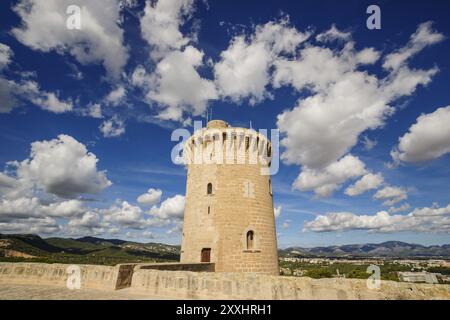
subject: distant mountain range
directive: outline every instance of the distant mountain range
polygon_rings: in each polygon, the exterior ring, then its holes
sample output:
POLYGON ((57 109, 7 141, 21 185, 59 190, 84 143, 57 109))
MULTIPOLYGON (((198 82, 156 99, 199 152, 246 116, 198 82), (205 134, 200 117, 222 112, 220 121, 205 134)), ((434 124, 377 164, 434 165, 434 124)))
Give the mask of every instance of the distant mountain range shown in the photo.
POLYGON ((178 246, 156 243, 141 243, 116 239, 105 239, 93 237, 71 238, 62 238, 54 237, 44 239, 36 235, 28 234, 14 234, 6 235, 0 234, 0 261, 31 260, 46 262, 75 263, 104 264, 113 265, 118 263, 137 262, 149 262, 178 261, 180 250, 178 246))
MULTIPOLYGON (((29 261, 70 263, 106 264, 113 265, 118 263, 179 261, 180 247, 176 246, 158 243, 141 243, 116 239, 106 239, 93 237, 71 238, 62 238, 54 237, 45 239, 33 234, 15 234, 6 235, 0 234, 0 261, 29 261)), ((330 257, 353 258, 373 257, 396 258, 443 258, 450 259, 450 245, 434 246, 426 246, 395 241, 389 241, 378 244, 364 244, 318 247, 311 248, 293 247, 278 250, 280 257, 330 257)))
POLYGON ((280 256, 307 257, 366 257, 405 258, 450 258, 450 245, 446 244, 441 246, 425 246, 417 244, 413 244, 397 241, 389 241, 376 244, 371 243, 367 244, 359 244, 321 247, 308 248, 296 247, 290 247, 280 251, 280 256))

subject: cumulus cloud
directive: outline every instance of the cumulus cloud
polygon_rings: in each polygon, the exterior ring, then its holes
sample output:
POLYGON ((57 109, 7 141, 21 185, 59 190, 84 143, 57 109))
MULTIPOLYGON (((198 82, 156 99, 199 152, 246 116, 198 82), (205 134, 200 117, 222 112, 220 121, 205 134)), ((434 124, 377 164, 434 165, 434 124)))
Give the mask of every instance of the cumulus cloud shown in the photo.
POLYGON ((271 66, 279 57, 282 53, 292 54, 298 45, 303 42, 309 37, 310 33, 302 33, 289 26, 289 20, 286 18, 278 22, 269 22, 264 25, 258 25, 255 29, 254 34, 249 37, 242 35, 236 36, 230 43, 229 47, 221 53, 221 60, 214 65, 215 81, 222 96, 231 98, 232 102, 241 102, 242 99, 249 98, 251 104, 261 101, 268 96, 266 89, 270 79, 269 70, 271 66))
POLYGON ((433 112, 428 114, 424 114, 418 117, 416 123, 411 126, 406 134, 399 138, 399 145, 390 153, 396 162, 407 162, 418 163, 432 160, 440 157, 450 152, 450 124, 450 106, 440 108, 433 112))
POLYGON ((0 43, 0 71, 10 64, 12 59, 13 53, 10 47, 4 44, 0 43))
POLYGON ((113 106, 117 106, 125 101, 126 95, 126 89, 122 86, 118 86, 118 87, 112 90, 105 98, 105 102, 113 106))
POLYGON ((349 154, 329 165, 321 170, 317 170, 308 168, 304 168, 293 184, 293 187, 301 191, 309 191, 313 190, 318 197, 322 197, 331 195, 336 190, 340 188, 342 183, 343 183, 349 179, 358 177, 364 175, 367 171, 363 162, 359 158, 349 154))
POLYGON ((105 171, 97 171, 97 165, 98 159, 94 154, 90 153, 84 145, 70 136, 61 134, 57 139, 46 141, 36 141, 31 144, 31 152, 29 157, 21 162, 15 162, 17 179, 23 184, 35 186, 49 193, 62 197, 74 197, 81 194, 95 194, 111 185, 111 182, 107 179, 105 171))
POLYGON ((85 210, 81 201, 77 200, 71 200, 59 201, 48 204, 43 203, 36 197, 19 197, 21 198, 10 199, 6 198, 0 199, 0 221, 11 221, 17 219, 27 219, 32 217, 39 218, 51 217, 54 218, 66 218, 80 216, 85 210))
POLYGON ((56 113, 62 113, 72 111, 73 107, 73 103, 71 99, 66 99, 68 100, 61 99, 57 93, 42 90, 37 82, 32 80, 27 80, 27 79, 17 82, 5 79, 0 76, 0 113, 7 113, 19 105, 21 101, 29 102, 44 110, 56 113))
POLYGON ((91 230, 95 228, 99 228, 101 224, 101 219, 99 214, 95 212, 89 211, 87 212, 86 212, 80 217, 73 219, 70 220, 67 225, 69 229, 73 229, 77 230, 82 229, 86 229, 91 230))
POLYGON ((399 187, 387 186, 382 189, 378 190, 373 197, 378 200, 385 200, 382 205, 391 206, 403 200, 407 199, 407 191, 403 188, 399 187))
POLYGON ((405 203, 397 207, 390 207, 388 210, 389 213, 395 213, 408 210, 409 208, 410 210, 410 205, 407 203, 405 203))
POLYGON ((86 116, 89 116, 93 118, 99 119, 103 118, 102 112, 102 108, 100 104, 96 103, 92 104, 93 103, 90 103, 85 110, 82 111, 82 114, 86 116))
POLYGON ((144 12, 140 20, 142 36, 152 48, 151 55, 155 60, 162 58, 169 52, 180 49, 189 43, 192 39, 182 34, 180 28, 192 14, 194 10, 194 0, 160 0, 156 1, 146 1, 144 12))
POLYGON ((61 227, 56 220, 48 217, 44 218, 31 218, 13 222, 5 222, 7 223, 0 222, 0 233, 22 233, 47 234, 53 234, 57 232, 61 231, 61 227))
POLYGON ((345 195, 346 194, 350 196, 354 196, 359 195, 369 190, 376 189, 384 182, 384 179, 381 173, 376 174, 370 173, 368 173, 352 185, 348 187, 345 191, 345 195))
POLYGON ((138 203, 142 204, 143 205, 152 206, 156 204, 160 201, 162 195, 162 191, 160 189, 156 189, 150 188, 147 192, 141 195, 137 198, 138 203))
POLYGON ((441 41, 444 39, 444 35, 433 30, 432 27, 432 22, 428 21, 419 25, 415 33, 411 36, 409 41, 405 47, 403 47, 396 51, 387 55, 382 66, 386 69, 396 70, 403 66, 407 61, 409 59, 429 45, 432 45, 441 41))
POLYGON ((150 209, 149 214, 157 218, 164 219, 181 219, 183 218, 185 202, 185 197, 181 195, 175 195, 175 196, 167 199, 162 202, 159 207, 154 206, 150 209))
POLYGON ((153 86, 146 96, 151 100, 158 102, 163 107, 157 117, 163 120, 169 120, 182 121, 182 116, 184 111, 194 115, 200 115, 205 111, 208 101, 217 98, 216 90, 213 81, 202 78, 195 69, 202 65, 203 53, 192 46, 188 46, 182 51, 176 51, 167 55, 157 66, 151 82, 153 86))
MULTIPOLYGON (((342 49, 331 49, 324 46, 306 45, 294 59, 278 59, 275 63, 275 69, 273 77, 273 86, 278 87, 289 85, 300 92, 306 92, 306 97, 299 99, 295 107, 278 115, 277 124, 282 136, 281 144, 285 149, 281 156, 285 163, 301 165, 303 170, 322 170, 345 155, 357 144, 359 135, 368 130, 372 130, 382 126, 386 118, 393 114, 395 110, 391 105, 396 99, 412 94, 419 85, 427 85, 438 69, 419 70, 408 68, 406 59, 394 69, 390 68, 387 77, 381 78, 363 70, 365 65, 373 64, 380 59, 380 53, 372 48, 366 48, 358 52, 352 39, 342 43, 342 49)), ((435 33, 428 28, 420 25, 410 41, 401 51, 411 46, 411 42, 427 34, 435 38, 435 33)), ((438 42, 433 40, 417 48, 422 50, 425 46, 438 42)), ((328 194, 334 186, 322 186, 328 194)), ((409 57, 421 50, 414 50, 409 57)))
POLYGON ((304 231, 325 232, 359 230, 367 230, 373 232, 396 232, 403 231, 426 232, 441 232, 450 233, 450 218, 447 216, 450 215, 450 205, 444 208, 425 208, 417 209, 407 215, 392 215, 385 211, 378 212, 374 215, 358 215, 348 212, 333 212, 318 216, 312 221, 304 222, 304 231))
POLYGON ((116 137, 120 136, 125 133, 125 128, 124 121, 120 119, 116 116, 113 116, 113 117, 107 120, 103 121, 99 127, 99 128, 102 133, 104 137, 116 137))
MULTIPOLYGON (((18 82, 4 78, 4 76, 0 74, 0 113, 9 113, 23 101, 29 102, 45 110, 56 113, 61 113, 71 111, 73 108, 73 104, 70 99, 66 100, 60 98, 58 93, 42 90, 37 82, 29 79, 25 74, 27 72, 22 72, 22 80, 18 81, 18 82)), ((0 43, 0 73, 7 65, 11 64, 13 53, 10 47, 4 44, 0 43)))
POLYGON ((123 31, 118 24, 120 20, 120 10, 119 1, 98 2, 86 0, 81 0, 76 3, 81 9, 81 29, 73 30, 66 27, 66 21, 68 17, 66 11, 69 6, 75 4, 70 0, 49 0, 45 1, 33 0, 20 0, 13 8, 23 22, 20 26, 12 30, 12 34, 22 43, 35 50, 46 52, 54 51, 61 54, 69 53, 77 59, 81 64, 102 63, 109 76, 113 78, 119 77, 128 57, 128 51, 123 42, 123 31))
POLYGON ((121 226, 136 229, 141 229, 146 227, 146 223, 143 217, 143 213, 142 209, 137 206, 133 206, 126 201, 123 201, 120 205, 116 205, 105 211, 104 216, 104 220, 107 222, 112 222, 117 224, 121 226))

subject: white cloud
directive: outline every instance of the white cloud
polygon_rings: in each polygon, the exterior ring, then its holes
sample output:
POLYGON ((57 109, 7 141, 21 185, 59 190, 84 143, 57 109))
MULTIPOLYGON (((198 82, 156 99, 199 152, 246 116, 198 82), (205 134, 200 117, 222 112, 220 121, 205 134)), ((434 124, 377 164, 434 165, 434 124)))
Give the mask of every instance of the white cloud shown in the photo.
POLYGON ((8 113, 12 111, 16 106, 17 102, 11 91, 11 86, 12 88, 13 82, 9 81, 0 77, 0 113, 8 113))
POLYGON ((13 53, 9 46, 2 43, 0 43, 0 71, 10 64, 12 60, 13 53))
POLYGON ((329 165, 321 170, 312 169, 305 167, 295 181, 293 187, 301 191, 309 191, 314 190, 316 196, 322 197, 331 195, 336 190, 340 188, 342 183, 343 183, 349 179, 358 177, 367 173, 367 171, 363 162, 359 158, 349 154, 345 156, 336 162, 329 165))
POLYGON ((275 218, 277 218, 281 215, 282 207, 283 206, 278 206, 274 208, 274 214, 275 218))
POLYGON ((160 201, 162 195, 162 191, 160 189, 156 189, 150 188, 147 192, 141 195, 137 198, 138 203, 142 204, 143 205, 152 206, 156 204, 160 201))
POLYGON ((167 199, 163 201, 159 207, 154 206, 150 209, 149 214, 157 218, 164 219, 181 219, 183 218, 185 203, 185 197, 181 195, 175 195, 175 196, 167 199))
POLYGON ((316 40, 320 42, 330 42, 336 40, 342 40, 340 41, 346 40, 350 40, 351 38, 351 33, 349 32, 344 32, 336 28, 337 27, 333 24, 330 29, 316 36, 316 40))
POLYGON ((101 105, 97 103, 93 104, 89 104, 87 107, 87 110, 83 111, 85 112, 85 115, 87 115, 93 118, 99 119, 103 118, 101 105))
POLYGON ((149 102, 157 102, 160 106, 157 117, 162 120, 170 120, 182 122, 184 120, 183 113, 187 112, 188 114, 199 115, 205 112, 208 101, 217 98, 216 90, 213 81, 202 78, 199 74, 196 69, 202 65, 203 53, 192 46, 188 46, 182 51, 173 51, 157 64, 155 72, 148 75, 144 73, 142 67, 138 67, 133 74, 132 78, 132 82, 137 85, 142 85, 147 94, 147 98, 149 102))
MULTIPOLYGON (((375 63, 381 55, 372 48, 366 48, 360 51, 355 50, 354 41, 347 41, 341 50, 309 45, 300 51, 295 59, 278 59, 275 63, 275 70, 272 83, 276 87, 291 85, 299 92, 305 93, 306 97, 299 99, 295 107, 278 115, 277 125, 282 135, 281 144, 285 149, 281 156, 285 163, 301 165, 303 170, 322 170, 344 156, 357 144, 359 136, 365 131, 377 129, 384 125, 384 120, 396 111, 390 104, 400 97, 412 94, 419 85, 427 85, 438 69, 421 70, 411 69, 404 62, 397 69, 390 69, 386 78, 380 78, 364 70, 364 65, 375 63)), ((333 185, 315 185, 315 188, 323 187, 322 194, 329 194, 337 187, 333 185)), ((423 26, 419 26, 416 33, 421 34, 423 26)), ((438 41, 431 41, 424 45, 429 45, 438 41)))
MULTIPOLYGON (((57 93, 41 90, 38 83, 32 80, 29 80, 28 72, 22 71, 21 73, 22 79, 18 82, 6 79, 0 74, 0 113, 8 113, 20 104, 20 100, 28 101, 44 110, 56 113, 61 113, 71 111, 73 108, 73 104, 71 100, 61 100, 57 93)), ((0 43, 0 71, 10 64, 13 53, 9 46, 0 43)))
POLYGON ((78 216, 85 212, 85 209, 82 202, 78 200, 69 200, 56 202, 48 204, 44 204, 36 197, 19 197, 21 198, 9 199, 0 199, 0 221, 9 221, 17 219, 25 219, 33 217, 38 218, 52 217, 53 218, 65 218, 78 216))
POLYGON ((103 121, 99 128, 102 133, 104 137, 117 137, 125 133, 125 128, 123 120, 119 119, 117 116, 113 116, 113 117, 107 120, 103 121))
POLYGON ((105 98, 106 103, 111 105, 113 106, 117 106, 125 101, 126 95, 126 89, 122 86, 118 86, 118 87, 112 90, 105 98))
POLYGON ((395 161, 413 162, 414 163, 429 161, 440 157, 450 152, 450 106, 440 108, 429 114, 424 114, 418 117, 416 123, 411 126, 406 134, 399 138, 399 144, 391 153, 395 161))
POLYGON ((373 197, 378 200, 385 200, 382 205, 391 206, 403 200, 407 199, 407 192, 405 189, 398 187, 387 186, 382 189, 378 190, 373 197))
POLYGON ((50 193, 63 197, 73 197, 80 194, 96 193, 111 185, 111 182, 107 179, 105 171, 97 171, 97 164, 98 160, 95 155, 87 151, 85 146, 70 136, 61 134, 57 139, 46 141, 37 141, 32 143, 30 157, 22 162, 16 162, 17 170, 16 174, 20 183, 27 185, 34 185, 50 193))
POLYGON ((450 205, 444 208, 425 208, 417 209, 407 215, 391 215, 385 211, 378 212, 374 215, 358 215, 348 212, 333 212, 317 216, 313 221, 305 222, 304 227, 304 231, 324 232, 358 230, 367 230, 373 232, 396 232, 403 231, 426 232, 441 232, 450 233, 450 220, 448 216, 450 213, 450 205))
POLYGON ((409 59, 422 50, 426 47, 433 44, 437 43, 443 40, 444 36, 437 32, 432 29, 432 22, 428 21, 419 25, 415 33, 411 35, 410 39, 408 43, 405 47, 401 48, 395 52, 388 54, 385 58, 383 65, 384 69, 389 69, 396 70, 403 66, 409 59))
POLYGON ((439 208, 437 205, 433 205, 430 209, 429 207, 419 208, 416 209, 411 212, 411 215, 417 217, 427 217, 442 216, 449 215, 450 213, 450 204, 446 207, 439 208))
POLYGON ((76 3, 81 9, 81 30, 71 30, 66 27, 66 21, 68 17, 66 13, 68 6, 74 4, 72 0, 49 0, 45 1, 33 0, 21 0, 14 6, 14 10, 22 20, 22 26, 12 29, 12 34, 22 43, 36 50, 46 52, 55 51, 61 54, 70 52, 81 64, 102 63, 110 77, 115 78, 119 77, 128 57, 127 49, 123 43, 123 31, 118 24, 120 20, 120 10, 119 1, 100 2, 85 0, 80 0, 76 3))
POLYGON ((13 222, 8 222, 4 223, 0 222, 0 233, 24 233, 28 234, 32 233, 37 234, 53 234, 60 231, 61 227, 58 225, 56 220, 48 217, 44 218, 31 218, 13 222))
POLYGON ((409 208, 410 210, 410 205, 407 203, 405 203, 397 207, 390 207, 388 210, 389 213, 395 213, 408 210, 409 208))
POLYGON ((57 93, 41 90, 38 83, 32 80, 23 80, 19 82, 15 82, 11 80, 7 80, 0 77, 0 112, 7 113, 17 106, 20 100, 24 100, 30 102, 35 105, 44 110, 56 113, 60 113, 72 111, 73 107, 73 104, 71 100, 63 100, 58 97, 57 93))
POLYGON ((362 142, 364 146, 365 149, 369 151, 373 149, 377 144, 377 141, 371 139, 366 136, 364 136, 362 142))
POLYGON ((141 208, 131 205, 127 201, 123 201, 119 206, 114 206, 104 212, 104 220, 107 222, 112 222, 117 224, 121 226, 136 229, 141 229, 145 227, 146 223, 143 217, 143 213, 141 208))
POLYGON ((98 213, 90 211, 88 211, 78 218, 72 219, 68 222, 68 227, 71 228, 86 228, 90 229, 93 228, 100 227, 101 219, 98 213))
POLYGON ((179 50, 190 42, 192 39, 183 35, 179 29, 191 15, 194 10, 194 0, 159 0, 157 1, 146 1, 144 13, 140 20, 142 36, 152 48, 151 55, 155 60, 158 60, 170 52, 175 50, 179 50))
POLYGON ((255 30, 254 34, 249 38, 244 35, 236 36, 230 43, 229 47, 221 53, 221 60, 214 67, 214 72, 217 86, 221 95, 230 98, 234 102, 242 102, 242 99, 249 98, 251 104, 257 103, 268 96, 266 89, 270 79, 269 69, 274 62, 281 54, 285 53, 292 54, 298 45, 303 42, 309 37, 309 33, 300 33, 295 28, 289 27, 289 20, 286 18, 278 22, 269 22, 264 25, 258 25, 255 30))
POLYGON ((376 189, 382 184, 384 180, 382 174, 380 173, 377 174, 369 173, 365 175, 359 180, 345 190, 345 194, 349 195, 350 196, 354 196, 359 195, 369 190, 376 189))

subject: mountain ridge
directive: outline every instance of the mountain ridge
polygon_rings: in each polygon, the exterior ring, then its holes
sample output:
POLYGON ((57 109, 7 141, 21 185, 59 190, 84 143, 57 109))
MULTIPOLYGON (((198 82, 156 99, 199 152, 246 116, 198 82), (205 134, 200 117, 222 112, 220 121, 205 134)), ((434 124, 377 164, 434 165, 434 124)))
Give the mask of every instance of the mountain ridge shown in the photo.
MULTIPOLYGON (((143 243, 118 239, 111 239, 88 236, 77 238, 71 238, 53 237, 45 238, 32 234, 0 234, 0 258, 22 257, 20 259, 41 259, 59 262, 74 262, 85 261, 94 263, 107 264, 137 262, 179 261, 180 246, 154 242, 143 243)), ((387 242, 311 247, 307 248, 295 246, 279 250, 279 257, 300 257, 357 258, 379 257, 384 258, 439 258, 450 259, 450 244, 425 246, 420 244, 414 244, 398 241, 385 241, 387 242)))

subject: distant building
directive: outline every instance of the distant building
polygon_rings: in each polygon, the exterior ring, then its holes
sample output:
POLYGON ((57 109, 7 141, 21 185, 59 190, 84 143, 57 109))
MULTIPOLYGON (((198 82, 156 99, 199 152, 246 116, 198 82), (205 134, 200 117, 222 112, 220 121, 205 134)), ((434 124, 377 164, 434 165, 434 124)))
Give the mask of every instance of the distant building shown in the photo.
POLYGON ((431 284, 438 283, 438 280, 436 274, 432 273, 424 272, 400 272, 398 273, 399 279, 400 281, 418 283, 429 283, 431 284))

